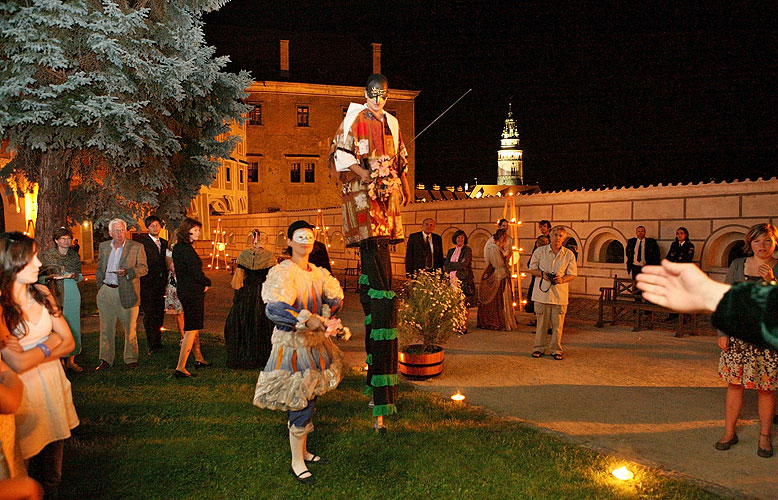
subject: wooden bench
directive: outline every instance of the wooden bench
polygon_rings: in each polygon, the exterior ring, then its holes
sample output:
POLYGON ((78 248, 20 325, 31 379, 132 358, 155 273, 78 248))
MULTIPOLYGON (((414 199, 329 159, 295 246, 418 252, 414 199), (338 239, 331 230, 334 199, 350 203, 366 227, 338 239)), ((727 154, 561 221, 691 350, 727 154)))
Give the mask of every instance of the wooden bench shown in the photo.
POLYGON ((348 291, 349 288, 348 281, 350 277, 354 277, 354 291, 357 292, 361 289, 358 281, 361 274, 361 263, 358 262, 356 267, 349 267, 345 268, 343 280, 343 287, 344 291, 348 291))
MULTIPOLYGON (((653 329, 655 313, 668 314, 674 312, 664 307, 642 300, 642 295, 632 278, 619 278, 616 274, 612 287, 600 287, 598 320, 594 327, 602 328, 604 324, 604 313, 605 307, 611 307, 612 311, 611 325, 616 325, 619 319, 625 319, 628 315, 633 324, 633 331, 640 331, 644 329, 653 329)), ((696 330, 696 313, 678 314, 678 321, 674 336, 682 337, 684 333, 695 334, 696 330)))

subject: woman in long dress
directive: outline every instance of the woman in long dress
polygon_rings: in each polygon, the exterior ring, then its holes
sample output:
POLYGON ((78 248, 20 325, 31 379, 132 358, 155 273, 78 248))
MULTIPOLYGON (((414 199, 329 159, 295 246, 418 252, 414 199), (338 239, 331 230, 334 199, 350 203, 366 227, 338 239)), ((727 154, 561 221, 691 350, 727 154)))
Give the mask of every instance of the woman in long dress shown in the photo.
POLYGON ((291 471, 298 481, 309 484, 315 481, 306 464, 318 462, 322 459, 307 450, 307 436, 313 429, 312 419, 317 397, 336 388, 342 377, 343 355, 330 338, 328 330, 338 322, 329 318, 341 307, 344 294, 338 282, 327 270, 309 263, 308 257, 312 250, 314 241, 313 226, 305 221, 295 221, 287 231, 288 243, 292 250, 292 257, 271 268, 262 290, 262 298, 265 302, 268 317, 275 323, 270 358, 258 379, 253 403, 258 407, 288 412, 289 441, 291 452, 291 471))
MULTIPOLYGON (((459 286, 465 295, 466 308, 475 306, 475 291, 474 274, 472 268, 472 250, 467 244, 468 239, 466 233, 461 230, 457 230, 451 240, 456 246, 448 250, 444 263, 444 270, 448 273, 452 286, 459 286)), ((467 326, 463 333, 467 332, 467 326)))
MULTIPOLYGON (((771 429, 776 403, 776 396, 775 392, 778 387, 778 351, 760 347, 720 333, 717 343, 722 350, 719 365, 719 376, 728 383, 725 405, 725 434, 716 444, 717 449, 726 450, 738 442, 736 426, 743 403, 744 388, 757 389, 758 409, 760 428, 760 434, 757 454, 761 457, 767 458, 773 455, 771 439, 771 429)), ((730 284, 745 281, 772 282, 778 274, 778 259, 773 257, 778 243, 778 230, 770 224, 763 223, 751 227, 745 237, 746 253, 750 256, 733 260, 725 281, 730 284)))
POLYGON ((0 305, 3 317, 0 328, 5 327, 13 334, 6 337, 6 346, 0 350, 3 361, 18 374, 24 385, 22 402, 15 415, 17 440, 22 458, 28 461, 28 474, 43 485, 47 498, 56 498, 61 476, 64 440, 70 437, 71 431, 79 422, 72 400, 71 387, 59 359, 72 352, 75 344, 67 323, 49 290, 43 285, 37 284, 41 263, 37 255, 37 246, 34 240, 19 232, 0 233, 0 305))
POLYGON ((84 371, 81 367, 75 363, 75 356, 81 354, 81 295, 77 284, 83 280, 79 254, 72 247, 72 233, 68 228, 62 227, 54 231, 53 238, 56 246, 41 253, 39 257, 46 271, 45 279, 54 281, 56 289, 56 298, 58 305, 62 310, 75 342, 75 347, 72 353, 63 359, 65 363, 65 368, 77 372, 84 371))
POLYGON ((487 266, 482 276, 479 294, 478 323, 478 328, 493 330, 516 330, 518 326, 514 311, 511 278, 504 251, 508 241, 507 229, 499 229, 487 242, 484 249, 484 256, 487 266))
POLYGON ((233 304, 226 320, 224 334, 227 356, 227 367, 232 368, 252 369, 264 367, 270 354, 273 324, 266 316, 264 303, 261 296, 261 291, 269 270, 277 262, 273 252, 262 248, 260 231, 255 229, 249 234, 252 248, 242 251, 237 260, 235 273, 231 284, 234 290, 233 304))
POLYGON ((205 276, 202 270, 202 261, 193 248, 193 243, 201 238, 202 223, 194 219, 186 217, 177 230, 177 242, 174 247, 172 253, 177 280, 177 294, 184 313, 184 334, 181 344, 178 362, 173 375, 177 378, 188 378, 194 376, 185 368, 195 340, 204 324, 204 309, 205 293, 211 285, 210 279, 205 276))

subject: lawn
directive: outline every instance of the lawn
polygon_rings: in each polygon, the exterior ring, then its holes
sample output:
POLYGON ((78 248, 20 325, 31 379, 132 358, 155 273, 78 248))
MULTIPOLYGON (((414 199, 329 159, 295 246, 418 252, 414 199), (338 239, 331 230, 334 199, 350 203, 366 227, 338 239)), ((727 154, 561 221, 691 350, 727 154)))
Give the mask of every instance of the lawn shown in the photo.
MULTIPOLYGON (((74 399, 81 421, 66 446, 61 497, 65 499, 141 498, 146 499, 490 499, 706 499, 718 497, 689 482, 632 464, 636 479, 622 483, 609 474, 625 462, 564 441, 521 424, 492 417, 479 410, 405 385, 400 386, 399 414, 389 420, 390 432, 380 436, 373 431, 363 390, 363 375, 352 371, 337 390, 318 400, 314 432, 309 438, 309 450, 326 457, 329 463, 310 466, 319 483, 312 487, 298 484, 289 472, 289 452, 284 413, 258 409, 251 404, 257 373, 216 367, 203 371, 195 379, 176 379, 171 376, 178 352, 170 347, 158 357, 141 359, 141 367, 131 372, 119 362, 107 372, 70 375, 74 399)), ((224 366, 224 350, 216 336, 203 335, 203 351, 215 366, 224 366)), ((97 333, 84 334, 84 354, 78 361, 85 367, 97 366, 97 333)), ((166 341, 170 346, 174 337, 167 333, 166 341)), ((147 351, 142 338, 140 352, 147 351)), ((124 343, 117 341, 117 353, 124 343)))

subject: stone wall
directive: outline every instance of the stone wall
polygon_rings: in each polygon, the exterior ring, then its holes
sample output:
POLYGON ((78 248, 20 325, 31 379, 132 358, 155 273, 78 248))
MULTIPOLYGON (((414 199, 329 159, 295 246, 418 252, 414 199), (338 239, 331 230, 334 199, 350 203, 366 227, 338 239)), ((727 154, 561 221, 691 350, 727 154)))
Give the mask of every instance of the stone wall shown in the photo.
MULTIPOLYGON (((614 275, 627 276, 625 263, 606 262, 609 248, 626 247, 626 240, 634 236, 636 225, 645 225, 649 236, 657 238, 663 255, 667 252, 679 226, 686 226, 696 247, 695 262, 717 279, 724 279, 729 252, 742 238, 749 226, 759 222, 778 223, 778 178, 764 180, 698 184, 619 188, 595 190, 554 192, 515 196, 520 223, 517 228, 519 246, 523 248, 521 266, 525 270, 537 232, 537 221, 544 219, 567 228, 568 235, 578 240, 578 258, 579 278, 570 283, 572 293, 579 296, 599 296, 599 287, 611 284, 614 275)), ((422 219, 433 217, 438 223, 436 231, 443 236, 445 249, 451 246, 450 238, 458 228, 466 231, 475 256, 474 264, 477 280, 485 266, 482 257, 484 243, 495 229, 496 221, 503 217, 506 198, 487 198, 412 204, 403 211, 406 235, 420 230, 422 219)), ((286 247, 285 230, 290 223, 301 218, 316 223, 317 210, 301 210, 266 214, 254 214, 219 217, 228 235, 228 251, 233 257, 246 247, 246 236, 254 226, 265 232, 265 247, 279 253, 286 247)), ((338 208, 323 210, 325 224, 329 227, 330 250, 336 276, 342 278, 345 267, 355 267, 357 259, 354 250, 344 248, 341 225, 341 214, 338 208)), ((399 244, 392 253, 393 272, 399 278, 404 275, 404 244, 399 244)), ((200 248, 206 258, 208 242, 202 242, 200 248)), ((211 218, 212 227, 216 227, 217 218, 211 218)))

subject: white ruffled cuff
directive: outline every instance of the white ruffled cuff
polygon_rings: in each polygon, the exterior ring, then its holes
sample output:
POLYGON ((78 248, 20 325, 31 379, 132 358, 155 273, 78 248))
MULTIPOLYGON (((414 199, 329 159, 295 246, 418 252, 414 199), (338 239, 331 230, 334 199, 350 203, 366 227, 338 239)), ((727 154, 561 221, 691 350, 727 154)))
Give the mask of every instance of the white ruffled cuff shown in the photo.
POLYGON ((297 319, 296 330, 300 331, 309 330, 309 328, 306 323, 313 313, 306 309, 302 309, 298 314, 297 319))

